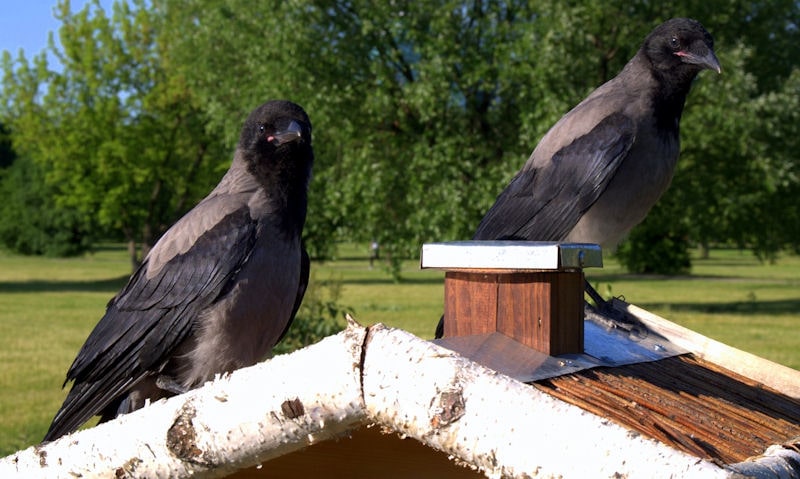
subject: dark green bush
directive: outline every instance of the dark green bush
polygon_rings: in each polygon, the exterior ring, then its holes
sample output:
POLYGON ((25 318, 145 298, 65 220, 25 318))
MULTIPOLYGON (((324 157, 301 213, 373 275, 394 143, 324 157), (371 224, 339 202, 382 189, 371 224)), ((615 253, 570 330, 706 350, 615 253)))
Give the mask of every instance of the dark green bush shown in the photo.
POLYGON ((12 165, 0 172, 0 244, 12 252, 29 255, 66 256, 78 255, 88 250, 91 245, 90 228, 86 225, 77 211, 69 208, 59 207, 56 203, 51 189, 46 188, 41 169, 33 162, 24 158, 17 158, 12 165))
POLYGON ((675 220, 665 213, 663 209, 655 208, 643 223, 634 228, 626 240, 618 248, 616 254, 621 264, 631 273, 672 275, 687 274, 691 268, 689 233, 688 228, 679 220, 675 220))

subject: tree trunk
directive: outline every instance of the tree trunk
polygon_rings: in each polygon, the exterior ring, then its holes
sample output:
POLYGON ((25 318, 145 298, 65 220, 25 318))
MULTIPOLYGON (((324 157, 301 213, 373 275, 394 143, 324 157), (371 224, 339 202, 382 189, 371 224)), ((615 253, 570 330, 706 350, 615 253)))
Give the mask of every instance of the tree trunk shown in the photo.
POLYGON ((139 268, 140 262, 137 253, 137 247, 136 243, 134 239, 128 239, 127 244, 128 253, 131 264, 132 272, 134 272, 139 268))
POLYGON ((700 259, 709 259, 710 255, 710 247, 707 241, 703 241, 699 244, 700 254, 700 259))

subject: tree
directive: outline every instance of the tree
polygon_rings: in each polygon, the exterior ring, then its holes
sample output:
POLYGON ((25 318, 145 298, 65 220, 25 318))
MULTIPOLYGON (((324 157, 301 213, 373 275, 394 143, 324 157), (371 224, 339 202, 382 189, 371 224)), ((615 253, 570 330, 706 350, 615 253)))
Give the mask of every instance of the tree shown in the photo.
POLYGON ((677 226, 688 231, 687 241, 734 243, 754 248, 766 257, 781 248, 797 244, 795 230, 786 219, 800 216, 788 198, 798 189, 796 149, 789 148, 800 133, 791 109, 797 102, 797 64, 800 54, 799 3, 792 1, 625 2, 621 0, 557 2, 423 0, 416 2, 225 0, 144 0, 116 5, 110 20, 95 3, 75 15, 61 2, 63 73, 48 72, 43 58, 6 64, 5 106, 16 142, 34 161, 51 163, 46 179, 58 189, 57 200, 95 218, 99 228, 122 232, 127 239, 149 242, 199 195, 208 189, 233 148, 243 116, 254 106, 270 98, 288 98, 302 104, 313 118, 316 160, 305 239, 314 256, 329 256, 337 239, 366 242, 376 238, 392 259, 417 255, 422 242, 469 238, 483 214, 526 159, 541 136, 568 109, 621 69, 653 27, 676 14, 699 18, 715 36, 724 76, 701 75, 688 99, 682 123, 683 154, 668 199, 683 213, 677 226), (53 141, 35 142, 44 132, 53 141))
MULTIPOLYGON (((799 5, 793 2, 747 2, 736 7, 750 15, 742 16, 720 8, 708 16, 718 22, 713 29, 723 70, 723 76, 712 78, 701 75, 690 94, 682 123, 682 150, 672 187, 650 215, 632 234, 631 240, 636 241, 637 229, 649 230, 649 236, 667 235, 686 238, 683 249, 692 241, 700 245, 706 255, 710 244, 721 243, 751 249, 763 259, 773 259, 778 251, 787 247, 797 248, 798 207, 791 199, 799 187, 797 145, 798 130, 797 109, 800 104, 800 92, 797 87, 798 32, 796 26, 799 5), (667 230, 664 214, 671 210, 673 229, 667 230), (776 51, 781 44, 787 51, 776 51)), ((654 253, 648 261, 656 263, 662 260, 654 253)))
POLYGON ((776 90, 762 94, 755 99, 754 117, 760 126, 754 133, 754 139, 764 146, 756 161, 762 172, 762 195, 752 195, 747 217, 742 220, 747 226, 742 243, 752 245, 757 254, 766 259, 773 259, 780 250, 790 246, 795 252, 800 251, 800 208, 796 200, 800 194, 800 103, 800 69, 795 68, 776 90))
POLYGON ((91 245, 92 235, 82 216, 75 209, 59 207, 55 202, 53 189, 45 186, 44 173, 38 164, 26 158, 19 158, 9 167, 0 173, 0 198, 4 198, 0 206, 0 244, 17 253, 54 256, 70 256, 85 252, 91 245), (39 187, 31 187, 31 185, 43 185, 39 187))
POLYGON ((764 147, 753 132, 754 99, 791 72, 799 56, 771 50, 775 42, 796 53, 795 2, 722 2, 655 4, 651 2, 546 2, 531 6, 525 1, 430 1, 381 4, 359 1, 245 2, 241 0, 176 2, 166 0, 167 12, 180 36, 175 53, 193 74, 191 82, 214 118, 229 118, 267 96, 288 96, 306 105, 314 120, 317 152, 309 221, 309 245, 318 252, 337 235, 361 242, 376 238, 391 255, 416 255, 421 242, 469 238, 477 222, 550 125, 600 83, 612 77, 636 51, 645 35, 657 24, 679 12, 702 19, 716 37, 725 70, 720 88, 719 78, 701 78, 689 99, 683 133, 685 149, 672 194, 690 212, 689 229, 697 242, 742 237, 741 220, 748 198, 765 197, 764 167, 754 158, 764 147), (762 61, 764 52, 775 52, 776 65, 762 61), (727 199, 724 192, 745 190, 749 194, 727 199), (702 127, 710 122, 719 126, 709 133, 702 127))
POLYGON ((120 232, 129 244, 134 265, 138 259, 135 244, 144 244, 142 255, 165 229, 210 188, 230 159, 220 152, 217 136, 206 131, 204 117, 183 77, 175 72, 168 55, 170 36, 161 33, 161 13, 138 0, 131 3, 116 2, 112 18, 108 17, 97 1, 89 3, 79 12, 71 13, 69 1, 60 1, 56 9, 62 25, 59 31, 62 49, 57 49, 51 37, 50 48, 61 63, 62 71, 50 70, 42 52, 30 66, 23 56, 12 62, 8 54, 4 54, 5 79, 3 93, 4 115, 12 129, 15 150, 43 166, 46 184, 53 189, 57 203, 79 212, 99 231, 120 232))
POLYGON ((260 3, 231 0, 216 9, 201 1, 175 3, 171 11, 184 44, 177 46, 188 69, 196 73, 193 85, 217 118, 226 118, 268 96, 289 96, 304 104, 314 121, 317 160, 312 188, 309 224, 309 246, 318 250, 338 234, 359 242, 376 238, 393 258, 417 254, 421 242, 467 237, 497 192, 497 188, 530 151, 519 129, 537 97, 523 94, 531 69, 523 60, 532 36, 523 23, 535 14, 523 3, 404 2, 397 5, 351 2, 260 3))

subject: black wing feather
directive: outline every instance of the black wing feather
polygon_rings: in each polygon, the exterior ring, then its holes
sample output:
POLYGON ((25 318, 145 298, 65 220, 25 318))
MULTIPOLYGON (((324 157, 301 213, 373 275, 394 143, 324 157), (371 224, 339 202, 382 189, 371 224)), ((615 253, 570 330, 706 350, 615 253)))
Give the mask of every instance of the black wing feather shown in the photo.
POLYGON ((284 329, 278 338, 276 344, 284 338, 293 322, 298 311, 302 303, 303 298, 307 288, 310 274, 310 259, 304 246, 301 249, 301 263, 300 278, 296 298, 291 315, 284 329))
POLYGON ((250 217, 249 208, 245 205, 225 217, 215 226, 203 234, 187 252, 177 255, 164 265, 153 278, 147 278, 147 261, 136 271, 122 291, 109 303, 106 313, 91 333, 68 371, 66 382, 75 381, 64 403, 56 415, 44 440, 49 440, 72 431, 116 400, 144 376, 159 369, 170 354, 191 332, 197 315, 224 294, 248 258, 255 244, 258 230, 256 221, 250 217))
POLYGON ((478 240, 502 240, 561 241, 603 192, 633 144, 635 134, 633 120, 621 114, 615 113, 605 118, 590 131, 556 152, 545 167, 522 169, 500 195, 480 223, 474 236, 478 240))

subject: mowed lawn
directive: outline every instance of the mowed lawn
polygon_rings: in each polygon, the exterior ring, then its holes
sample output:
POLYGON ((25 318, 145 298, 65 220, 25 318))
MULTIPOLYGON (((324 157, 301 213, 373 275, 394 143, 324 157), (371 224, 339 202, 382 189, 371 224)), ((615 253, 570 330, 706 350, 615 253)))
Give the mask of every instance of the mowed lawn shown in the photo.
MULTIPOLYGON (((69 259, 31 258, 0 253, 0 428, 0 457, 34 444, 40 440, 66 393, 61 388, 65 372, 91 329, 103 313, 106 304, 125 282, 131 269, 123 246, 108 246, 84 257, 69 259)), ((627 276, 613 258, 605 258, 605 268, 586 270, 587 276, 603 295, 623 296, 628 301, 713 338, 800 370, 800 257, 783 254, 775 264, 760 263, 748 251, 714 250, 708 260, 695 260, 692 275, 684 277, 627 276)), ((336 260, 313 263, 313 283, 332 281, 341 283, 339 303, 353 310, 356 320, 366 325, 380 322, 410 331, 424 338, 431 338, 443 307, 443 272, 421 271, 416 261, 405 261, 401 281, 395 281, 381 263, 370 268, 367 245, 341 244, 336 260)))

